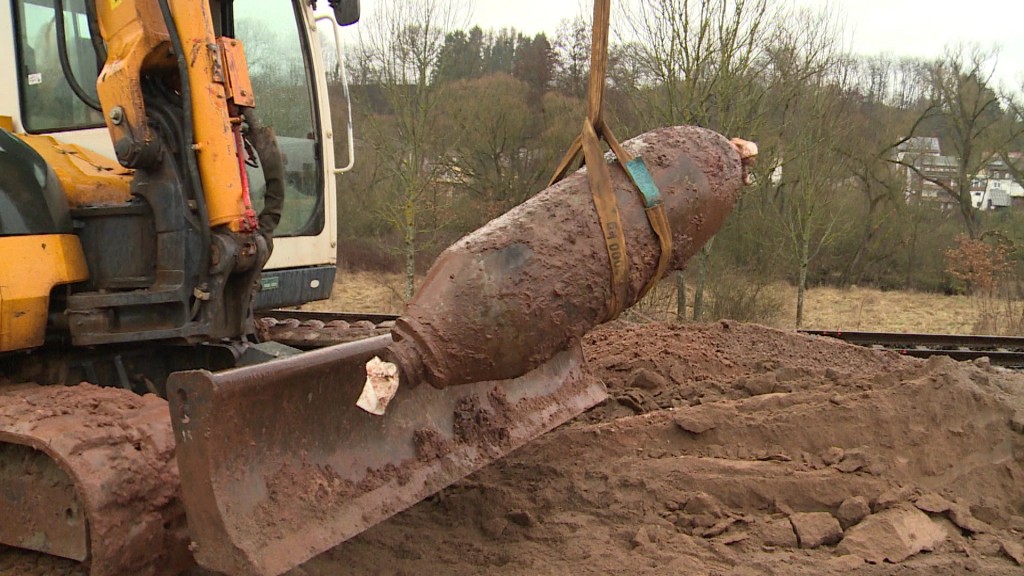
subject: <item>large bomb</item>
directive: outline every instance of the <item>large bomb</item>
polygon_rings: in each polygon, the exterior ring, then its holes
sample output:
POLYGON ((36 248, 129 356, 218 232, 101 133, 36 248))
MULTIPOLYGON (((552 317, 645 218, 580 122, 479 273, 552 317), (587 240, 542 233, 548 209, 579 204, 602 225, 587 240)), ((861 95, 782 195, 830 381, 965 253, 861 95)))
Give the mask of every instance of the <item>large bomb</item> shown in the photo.
MULTIPOLYGON (((612 271, 605 241, 584 168, 452 245, 438 259, 392 331, 394 341, 387 351, 388 360, 398 365, 403 385, 427 382, 436 387, 518 377, 539 366, 581 338, 589 330, 617 313, 610 308, 612 271)), ((718 231, 734 205, 745 178, 743 148, 712 131, 694 127, 671 127, 648 132, 622 144, 630 153, 643 158, 660 192, 671 228, 673 250, 668 269, 680 269, 718 231)), ((625 239, 628 262, 627 307, 637 301, 657 270, 660 252, 659 242, 649 223, 641 195, 621 167, 613 166, 611 172, 625 239)))

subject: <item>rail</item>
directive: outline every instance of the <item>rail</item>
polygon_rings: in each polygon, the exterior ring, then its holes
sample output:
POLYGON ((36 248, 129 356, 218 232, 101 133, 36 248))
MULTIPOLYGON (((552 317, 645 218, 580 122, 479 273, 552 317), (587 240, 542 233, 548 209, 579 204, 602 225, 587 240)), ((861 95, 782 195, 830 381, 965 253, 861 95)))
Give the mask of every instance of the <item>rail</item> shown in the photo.
POLYGON ((926 358, 935 355, 944 355, 959 361, 988 357, 992 364, 1013 368, 1024 368, 1024 338, 1018 337, 983 335, 909 333, 898 333, 824 330, 800 330, 801 333, 816 336, 836 338, 852 344, 866 347, 890 350, 910 356, 926 358))

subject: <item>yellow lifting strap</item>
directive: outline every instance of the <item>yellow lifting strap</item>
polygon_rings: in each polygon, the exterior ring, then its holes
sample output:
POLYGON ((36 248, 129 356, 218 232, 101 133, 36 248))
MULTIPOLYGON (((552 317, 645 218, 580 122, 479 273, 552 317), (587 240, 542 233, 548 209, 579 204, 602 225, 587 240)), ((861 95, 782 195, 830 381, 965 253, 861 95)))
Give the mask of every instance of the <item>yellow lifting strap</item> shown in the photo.
POLYGON ((583 129, 570 146, 551 179, 549 187, 564 178, 581 153, 588 170, 588 180, 605 240, 611 268, 611 291, 608 320, 616 318, 622 311, 628 298, 628 255, 620 216, 608 165, 604 161, 599 139, 606 141, 626 174, 641 193, 649 223, 659 240, 660 254, 656 273, 648 280, 640 295, 641 299, 660 280, 671 258, 672 247, 670 227, 659 192, 641 158, 635 158, 623 149, 602 117, 610 22, 610 0, 595 0, 594 10, 590 76, 588 96, 588 115, 583 124, 583 129))

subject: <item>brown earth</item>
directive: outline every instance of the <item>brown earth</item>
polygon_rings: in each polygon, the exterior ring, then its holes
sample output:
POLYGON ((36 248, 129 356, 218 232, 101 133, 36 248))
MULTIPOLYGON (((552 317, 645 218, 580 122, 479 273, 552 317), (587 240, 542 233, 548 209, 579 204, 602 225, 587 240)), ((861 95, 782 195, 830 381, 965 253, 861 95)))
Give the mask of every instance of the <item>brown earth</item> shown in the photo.
MULTIPOLYGON (((289 573, 293 576, 349 574, 530 574, 814 575, 825 574, 1021 574, 1024 551, 1024 375, 979 363, 957 363, 942 357, 924 361, 758 326, 726 322, 706 325, 614 324, 588 335, 584 345, 592 370, 608 384, 613 399, 500 461, 289 573)), ((41 569, 35 556, 0 550, 0 574, 66 574, 68 566, 41 569)))
POLYGON ((697 326, 615 324, 588 335, 584 346, 592 369, 607 383, 614 399, 437 495, 291 572, 292 576, 340 574, 780 574, 1019 574, 1024 516, 1024 375, 978 364, 961 364, 942 358, 923 361, 758 326, 724 322, 697 326), (909 532, 940 531, 925 546, 933 551, 910 554, 897 565, 883 559, 887 543, 908 536, 906 526, 886 531, 882 519, 895 514, 914 521, 909 532), (859 523, 882 537, 859 546, 835 544, 842 534, 839 520, 831 537, 815 538, 816 521, 838 516, 852 535, 859 515, 883 510, 859 523), (939 512, 914 514, 922 507, 939 512))

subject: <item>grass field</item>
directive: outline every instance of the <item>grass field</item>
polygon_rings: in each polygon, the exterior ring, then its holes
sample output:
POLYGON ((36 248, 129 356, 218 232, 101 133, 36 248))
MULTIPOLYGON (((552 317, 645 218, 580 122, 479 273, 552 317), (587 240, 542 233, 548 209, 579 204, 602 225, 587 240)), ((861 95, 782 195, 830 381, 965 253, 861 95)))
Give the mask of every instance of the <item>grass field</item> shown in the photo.
MULTIPOLYGON (((804 327, 815 329, 834 329, 895 332, 950 333, 972 333, 979 320, 979 306, 976 299, 964 296, 902 291, 881 291, 876 289, 855 287, 846 289, 822 287, 809 290, 806 297, 804 327)), ((796 289, 786 287, 791 296, 787 301, 791 312, 785 316, 785 321, 791 323, 795 317, 796 289)))
POLYGON ((302 307, 307 310, 326 310, 346 312, 400 313, 403 307, 404 277, 398 274, 367 272, 351 272, 339 269, 335 285, 330 300, 311 303, 302 307))
MULTIPOLYGON (((824 287, 809 289, 806 298, 804 328, 899 332, 964 333, 1014 333, 1021 322, 1021 312, 1024 302, 987 301, 974 297, 901 291, 881 291, 876 289, 856 287, 845 289, 824 287)), ((331 300, 309 304, 305 309, 356 312, 401 313, 404 282, 400 274, 340 271, 331 300)), ((796 290, 788 286, 772 287, 782 304, 773 323, 778 328, 794 328, 796 290)), ((675 302, 673 295, 666 301, 675 302)))

